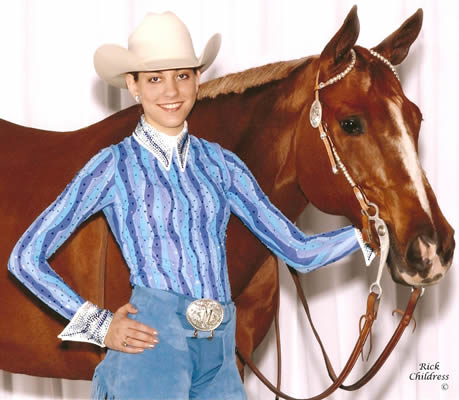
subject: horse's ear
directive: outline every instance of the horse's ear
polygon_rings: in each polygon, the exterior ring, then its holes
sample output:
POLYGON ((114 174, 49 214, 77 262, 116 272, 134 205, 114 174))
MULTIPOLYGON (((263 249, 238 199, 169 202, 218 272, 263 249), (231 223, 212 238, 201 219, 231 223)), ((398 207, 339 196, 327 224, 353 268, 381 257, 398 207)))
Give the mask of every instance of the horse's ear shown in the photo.
POLYGON ((394 65, 398 65, 405 59, 412 44, 416 39, 422 26, 423 17, 423 13, 422 9, 419 9, 409 18, 394 32, 373 49, 385 57, 394 65))
POLYGON ((325 47, 320 56, 321 61, 329 62, 329 66, 339 64, 354 45, 356 42, 359 35, 360 25, 357 13, 357 6, 354 5, 347 16, 342 26, 325 47))

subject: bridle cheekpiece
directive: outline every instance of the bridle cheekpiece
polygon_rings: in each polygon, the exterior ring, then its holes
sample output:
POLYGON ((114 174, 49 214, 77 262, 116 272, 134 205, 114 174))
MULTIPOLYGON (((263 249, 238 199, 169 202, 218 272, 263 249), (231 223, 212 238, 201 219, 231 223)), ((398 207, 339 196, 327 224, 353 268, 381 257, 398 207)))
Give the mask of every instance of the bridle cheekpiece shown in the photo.
MULTIPOLYGON (((371 223, 375 223, 375 228, 379 241, 379 247, 380 263, 376 280, 370 287, 370 292, 376 293, 379 298, 382 294, 382 289, 380 283, 383 269, 388 255, 390 242, 386 223, 379 216, 379 209, 377 205, 369 201, 361 188, 357 185, 341 159, 329 133, 327 124, 322 119, 322 106, 320 102, 319 95, 320 90, 339 81, 349 74, 355 66, 356 62, 356 54, 354 49, 350 49, 351 61, 345 70, 324 82, 319 82, 320 68, 318 69, 314 88, 315 98, 310 109, 310 122, 313 128, 318 128, 330 161, 333 173, 336 174, 341 170, 352 189, 356 198, 360 205, 362 214, 363 238, 365 242, 374 244, 371 231, 371 223)), ((389 67, 399 81, 400 80, 394 66, 383 56, 373 50, 369 50, 371 54, 389 67)))

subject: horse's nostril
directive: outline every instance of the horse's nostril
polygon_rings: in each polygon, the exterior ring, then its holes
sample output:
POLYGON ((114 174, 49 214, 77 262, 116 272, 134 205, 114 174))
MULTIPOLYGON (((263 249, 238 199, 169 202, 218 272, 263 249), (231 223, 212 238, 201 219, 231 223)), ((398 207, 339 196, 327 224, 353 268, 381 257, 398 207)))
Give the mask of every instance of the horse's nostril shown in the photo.
POLYGON ((433 264, 434 260, 436 256, 437 246, 434 240, 425 235, 420 235, 412 242, 407 251, 407 260, 412 267, 419 273, 422 275, 426 275, 430 270, 433 264))

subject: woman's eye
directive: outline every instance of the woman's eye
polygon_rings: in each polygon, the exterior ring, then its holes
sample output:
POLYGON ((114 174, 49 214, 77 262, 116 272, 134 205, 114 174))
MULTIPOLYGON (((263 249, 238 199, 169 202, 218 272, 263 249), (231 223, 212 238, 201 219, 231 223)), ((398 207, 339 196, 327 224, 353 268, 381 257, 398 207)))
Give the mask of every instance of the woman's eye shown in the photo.
POLYGON ((341 127, 347 134, 352 135, 359 135, 363 133, 364 133, 363 125, 362 122, 359 117, 352 117, 341 121, 340 122, 341 127))
POLYGON ((160 81, 160 77, 159 76, 155 76, 151 78, 150 77, 150 81, 154 83, 156 83, 160 81))
POLYGON ((187 79, 190 76, 186 73, 182 73, 178 75, 178 79, 181 80, 187 79))

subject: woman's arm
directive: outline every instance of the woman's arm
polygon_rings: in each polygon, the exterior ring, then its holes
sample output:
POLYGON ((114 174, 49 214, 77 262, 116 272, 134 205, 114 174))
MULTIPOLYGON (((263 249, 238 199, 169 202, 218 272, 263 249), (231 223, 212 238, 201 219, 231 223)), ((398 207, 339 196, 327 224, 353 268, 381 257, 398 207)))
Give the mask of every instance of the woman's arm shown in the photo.
POLYGON ((308 272, 333 262, 355 251, 360 248, 359 239, 359 232, 352 225, 336 230, 316 235, 307 236, 302 232, 270 202, 245 164, 232 152, 223 149, 225 161, 230 177, 230 183, 228 195, 232 212, 239 217, 250 230, 275 254, 291 266, 301 272, 308 272))
POLYGON ((61 335, 64 340, 79 336, 97 344, 103 344, 103 340, 100 336, 107 330, 111 320, 111 313, 107 310, 102 310, 93 304, 87 302, 65 283, 61 277, 53 270, 47 260, 77 228, 84 220, 113 202, 115 186, 113 183, 115 166, 114 156, 111 148, 103 150, 91 159, 53 203, 34 221, 19 240, 14 248, 9 260, 8 268, 31 292, 59 314, 72 321, 61 335))

